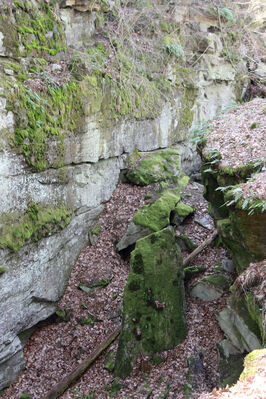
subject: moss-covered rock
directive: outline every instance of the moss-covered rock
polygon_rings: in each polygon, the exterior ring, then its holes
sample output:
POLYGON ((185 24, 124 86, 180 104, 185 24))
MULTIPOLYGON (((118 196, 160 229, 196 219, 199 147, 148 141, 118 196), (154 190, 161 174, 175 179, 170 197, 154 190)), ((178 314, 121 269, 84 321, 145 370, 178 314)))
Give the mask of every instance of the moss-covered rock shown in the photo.
POLYGON ((162 229, 170 224, 170 215, 172 210, 173 210, 180 199, 181 198, 177 191, 171 190, 167 190, 162 196, 151 204, 148 204, 141 207, 134 216, 132 220, 135 224, 143 226, 148 228, 153 231, 158 231, 162 229))
POLYGON ((218 386, 221 387, 231 386, 235 383, 236 383, 240 375, 243 370, 243 360, 244 356, 240 354, 236 355, 232 355, 227 358, 220 358, 219 361, 219 377, 218 386))
POLYGON ((4 266, 0 266, 0 275, 5 273, 6 271, 6 267, 4 266))
MULTIPOLYGON (((181 165, 180 160, 180 156, 178 151, 173 149, 167 150, 161 150, 147 154, 141 155, 141 153, 138 153, 138 157, 135 153, 135 161, 127 173, 126 176, 129 181, 134 184, 141 185, 147 185, 156 182, 167 181, 175 183, 178 183, 178 180, 184 176, 180 170, 181 165)), ((130 158, 129 160, 130 164, 132 161, 130 158)))
POLYGON ((194 212, 195 210, 194 208, 182 202, 178 202, 172 212, 171 217, 171 223, 174 225, 178 226, 183 222, 185 218, 194 212))
POLYGON ((244 363, 244 369, 241 375, 240 376, 240 380, 243 380, 248 377, 252 375, 255 375, 259 368, 263 370, 264 369, 265 371, 266 363, 265 359, 266 355, 266 349, 257 349, 248 354, 245 358, 244 363))
POLYGON ((240 274, 248 267, 249 263, 264 260, 266 252, 266 234, 265 230, 266 218, 266 198, 263 189, 266 174, 263 168, 264 163, 263 154, 263 129, 250 139, 250 135, 245 136, 244 131, 237 124, 236 129, 239 138, 242 135, 237 152, 232 143, 235 139, 235 130, 231 128, 232 121, 234 121, 236 116, 250 120, 253 114, 250 110, 257 109, 261 116, 264 103, 258 99, 254 103, 246 104, 238 108, 236 112, 229 114, 220 120, 225 132, 221 134, 218 127, 220 122, 216 121, 215 127, 207 139, 201 153, 203 163, 202 172, 202 179, 204 186, 204 195, 209 203, 209 212, 215 220, 219 234, 224 244, 230 251, 238 273, 240 274), (230 151, 231 145, 233 151, 234 157, 230 151), (250 147, 248 152, 246 147, 250 147))
POLYGON ((191 266, 184 268, 185 282, 189 281, 191 279, 197 275, 205 271, 206 269, 207 268, 203 265, 199 265, 197 266, 191 266))
POLYGON ((179 245, 181 250, 187 250, 190 252, 196 249, 197 248, 197 244, 195 244, 195 243, 190 237, 185 234, 179 234, 177 238, 178 245, 179 245))
POLYGON ((41 239, 65 228, 71 220, 72 211, 62 205, 57 207, 51 206, 47 206, 31 203, 28 207, 24 214, 17 214, 16 212, 6 215, 2 213, 1 220, 1 225, 0 248, 8 248, 16 252, 28 241, 37 241, 41 239))
POLYGON ((61 24, 59 19, 54 11, 54 2, 47 3, 42 2, 36 6, 35 2, 28 0, 13 1, 11 6, 2 8, 0 18, 0 31, 4 32, 4 45, 8 55, 16 58, 19 56, 25 57, 30 56, 37 57, 41 55, 49 55, 53 56, 66 49, 66 44, 61 24), (10 15, 12 8, 12 19, 10 15))
POLYGON ((186 333, 186 328, 184 314, 184 293, 182 260, 179 248, 176 243, 175 234, 171 228, 167 228, 137 241, 136 248, 131 254, 131 269, 124 293, 124 300, 123 321, 115 365, 115 374, 124 378, 129 375, 136 361, 138 355, 150 355, 173 347, 184 340, 186 333))

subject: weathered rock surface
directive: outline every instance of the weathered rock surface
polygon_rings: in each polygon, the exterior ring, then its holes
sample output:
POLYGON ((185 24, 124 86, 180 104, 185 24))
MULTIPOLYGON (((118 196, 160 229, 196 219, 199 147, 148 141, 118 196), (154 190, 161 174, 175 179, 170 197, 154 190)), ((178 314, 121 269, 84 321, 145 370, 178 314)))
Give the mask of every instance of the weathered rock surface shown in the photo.
POLYGON ((88 241, 88 228, 95 220, 103 209, 101 205, 90 211, 86 211, 75 217, 63 231, 50 237, 44 238, 40 242, 26 245, 14 254, 8 249, 0 250, 2 264, 6 265, 6 272, 0 276, 0 312, 1 316, 0 333, 0 345, 1 361, 0 374, 0 390, 12 382, 25 363, 23 359, 22 346, 17 334, 28 329, 49 316, 55 311, 57 302, 63 293, 67 283, 69 275, 79 253, 88 241))
POLYGON ((261 345, 259 337, 260 333, 257 325, 251 318, 245 308, 243 308, 243 304, 240 305, 234 308, 229 305, 223 310, 219 313, 216 316, 221 328, 224 332, 226 336, 235 348, 241 353, 249 352, 256 349, 261 348, 261 345))
POLYGON ((186 335, 186 328, 184 314, 184 292, 182 260, 180 251, 175 239, 175 234, 172 228, 167 228, 137 241, 136 248, 131 254, 131 269, 124 293, 122 330, 120 337, 115 366, 115 374, 124 378, 129 375, 136 361, 138 355, 147 356, 171 348, 183 341, 186 335))
POLYGON ((117 251, 121 251, 135 244, 137 240, 138 240, 145 237, 153 232, 150 228, 141 226, 134 223, 135 222, 130 222, 127 229, 126 233, 118 243, 116 247, 117 251))
MULTIPOLYGON (((120 98, 128 98, 128 93, 114 84, 115 79, 108 79, 108 73, 96 73, 112 59, 93 40, 93 35, 101 25, 104 19, 112 18, 112 13, 106 12, 114 7, 116 1, 98 2, 68 0, 52 5, 47 2, 7 2, 0 0, 0 198, 0 229, 12 224, 10 220, 22 221, 30 203, 48 207, 65 207, 71 209, 71 221, 60 231, 48 229, 35 243, 21 222, 20 233, 24 235, 25 243, 16 253, 7 245, 0 249, 0 265, 7 269, 0 277, 1 338, 0 353, 0 389, 10 384, 24 364, 20 341, 17 335, 53 313, 58 299, 62 294, 70 272, 81 249, 88 241, 88 233, 102 209, 102 204, 108 200, 118 181, 120 170, 127 167, 126 158, 132 151, 151 151, 172 146, 179 152, 183 171, 190 174, 199 167, 199 160, 192 144, 189 129, 203 118, 208 119, 236 98, 235 82, 236 70, 222 57, 222 44, 219 34, 208 32, 208 28, 218 23, 209 13, 195 12, 190 0, 185 7, 177 5, 173 14, 177 21, 187 17, 192 18, 193 28, 187 37, 189 42, 195 31, 200 31, 201 40, 197 55, 202 54, 194 69, 188 73, 185 67, 176 71, 176 58, 167 67, 167 82, 174 88, 168 98, 163 91, 156 91, 158 100, 148 110, 138 109, 138 114, 121 108, 127 103, 120 98), (96 50, 97 72, 90 62, 96 50), (205 48, 206 40, 210 40, 209 49, 205 48), (77 49, 79 56, 72 55, 77 49), (38 18, 44 22, 38 25, 38 18), (194 80, 189 79, 190 72, 194 80)), ((154 96, 146 94, 143 108, 154 96)), ((150 73, 147 88, 151 84, 150 73)))
POLYGON ((190 293, 191 296, 199 298, 207 301, 211 301, 220 298, 224 291, 224 290, 229 288, 230 282, 233 280, 228 276, 221 274, 214 274, 204 278, 192 286, 190 293))

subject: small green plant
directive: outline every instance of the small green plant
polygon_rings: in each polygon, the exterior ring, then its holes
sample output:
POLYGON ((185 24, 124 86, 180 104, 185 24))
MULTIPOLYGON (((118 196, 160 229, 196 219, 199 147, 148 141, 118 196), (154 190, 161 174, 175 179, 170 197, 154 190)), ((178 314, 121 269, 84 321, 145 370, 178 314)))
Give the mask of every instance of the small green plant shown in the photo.
POLYGON ((225 21, 230 22, 236 21, 235 20, 235 18, 232 12, 232 11, 225 7, 218 7, 218 13, 222 19, 223 18, 225 21))
POLYGON ((58 309, 56 312, 57 318, 57 322, 66 322, 70 321, 71 315, 71 309, 58 309))
POLYGON ((148 192, 148 194, 147 192, 144 198, 146 200, 147 200, 152 198, 152 194, 148 192))
POLYGON ((5 273, 6 271, 6 267, 4 266, 0 266, 0 275, 5 273))
POLYGON ((110 284, 111 280, 112 279, 106 279, 106 280, 102 278, 99 278, 97 285, 99 287, 104 287, 110 284))
POLYGON ((235 16, 234 16, 232 11, 226 7, 209 6, 209 12, 216 17, 221 19, 226 22, 235 22, 235 16))
POLYGON ((123 387, 122 385, 117 378, 115 378, 111 385, 107 384, 105 385, 105 389, 108 393, 109 397, 113 398, 114 397, 115 397, 122 388, 123 387))
POLYGON ((183 48, 178 44, 169 44, 167 45, 166 46, 166 51, 167 51, 169 55, 174 56, 177 58, 184 58, 185 54, 183 48))
POLYGON ((91 325, 92 327, 94 323, 94 319, 91 317, 86 317, 88 318, 84 317, 86 318, 81 318, 77 320, 78 324, 83 325, 81 326, 87 325, 91 325))
POLYGON ((91 230, 91 234, 94 235, 98 236, 100 233, 101 229, 101 225, 100 223, 98 224, 91 230))
POLYGON ((32 399, 32 396, 26 393, 23 393, 20 397, 20 399, 32 399))
POLYGON ((112 300, 114 300, 119 296, 119 292, 117 292, 112 296, 112 300))
POLYGON ((210 149, 208 152, 207 157, 206 155, 207 162, 204 163, 204 166, 211 166, 208 168, 203 170, 203 173, 217 173, 217 170, 212 167, 218 164, 221 158, 221 155, 217 149, 210 149))
POLYGON ((266 201, 256 198, 255 194, 251 191, 248 198, 243 199, 243 191, 241 186, 234 186, 230 185, 228 186, 220 187, 216 188, 216 191, 220 191, 225 193, 225 202, 222 206, 228 206, 236 205, 237 208, 247 211, 249 216, 257 212, 261 212, 261 213, 265 212, 266 208, 266 201))
POLYGON ((207 141, 207 137, 210 132, 210 126, 209 122, 204 122, 199 125, 192 128, 191 131, 191 132, 193 136, 193 144, 199 147, 203 148, 205 145, 207 141))
POLYGON ((258 127, 259 125, 260 124, 256 122, 252 122, 250 126, 249 125, 250 130, 252 130, 258 127))

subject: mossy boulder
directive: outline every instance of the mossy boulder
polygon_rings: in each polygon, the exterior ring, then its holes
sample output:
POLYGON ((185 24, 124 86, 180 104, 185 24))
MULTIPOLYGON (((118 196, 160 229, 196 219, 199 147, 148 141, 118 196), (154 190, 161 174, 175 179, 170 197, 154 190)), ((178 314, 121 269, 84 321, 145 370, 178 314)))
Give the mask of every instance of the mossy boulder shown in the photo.
POLYGON ((195 210, 194 208, 182 202, 178 202, 175 207, 171 215, 171 221, 174 225, 178 226, 183 222, 185 218, 194 212, 195 210))
POLYGON ((110 372, 113 372, 114 368, 114 351, 112 350, 110 351, 109 351, 105 359, 104 366, 104 368, 110 372))
POLYGON ((139 355, 147 356, 173 347, 183 341, 186 336, 186 326, 184 312, 184 293, 182 260, 180 250, 176 242, 176 236, 172 228, 167 228, 137 241, 136 248, 131 254, 131 269, 124 292, 123 311, 123 319, 115 365, 115 374, 123 378, 129 375, 139 355))
POLYGON ((170 224, 170 219, 171 211, 175 208, 176 204, 180 201, 180 195, 177 190, 166 190, 161 197, 152 203, 142 206, 133 217, 132 221, 136 224, 141 226, 146 227, 153 231, 158 231, 162 229, 170 224))
MULTIPOLYGON (((157 182, 166 181, 178 184, 179 179, 185 176, 181 171, 180 155, 178 151, 173 149, 168 149, 166 150, 161 150, 146 154, 139 153, 134 155, 135 162, 131 165, 126 175, 127 178, 131 183, 143 186, 146 185, 157 182)), ((133 157, 129 158, 129 163, 132 163, 132 158, 133 157)))
POLYGON ((230 358, 220 358, 219 363, 219 377, 218 386, 221 387, 231 386, 235 383, 236 383, 240 375, 243 370, 243 358, 244 356, 240 354, 236 355, 232 355, 228 357, 230 358))
POLYGON ((207 301, 211 301, 220 298, 224 291, 224 290, 228 289, 232 280, 230 277, 222 274, 214 274, 209 276, 205 277, 201 280, 193 285, 190 291, 190 295, 207 301))

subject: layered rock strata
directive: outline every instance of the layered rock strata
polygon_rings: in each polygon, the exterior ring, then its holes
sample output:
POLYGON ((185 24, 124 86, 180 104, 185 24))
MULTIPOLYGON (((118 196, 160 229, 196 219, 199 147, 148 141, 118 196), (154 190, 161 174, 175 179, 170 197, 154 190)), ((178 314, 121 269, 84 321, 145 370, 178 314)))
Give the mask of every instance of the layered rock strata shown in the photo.
POLYGON ((163 4, 160 17, 129 5, 127 11, 134 20, 139 11, 142 17, 129 33, 139 46, 148 39, 156 52, 146 53, 141 46, 132 56, 131 45, 118 33, 118 37, 110 27, 120 26, 118 18, 123 10, 119 2, 111 1, 86 1, 39 2, 35 1, 0 1, 0 175, 1 193, 0 216, 0 266, 4 271, 0 276, 1 329, 0 356, 0 390, 8 385, 23 367, 22 344, 18 335, 53 313, 66 284, 69 274, 82 247, 88 243, 88 233, 115 187, 121 170, 128 166, 125 160, 132 151, 149 151, 174 145, 186 173, 194 173, 199 163, 191 141, 190 128, 203 118, 208 119, 237 97, 235 81, 238 72, 224 56, 218 19, 205 8, 186 3, 188 14, 183 6, 163 4), (182 31, 183 22, 191 20, 191 27, 186 33, 182 31), (195 47, 198 40, 190 40, 199 34, 202 38, 201 45, 195 47), (174 17, 169 23, 169 15, 174 17))

